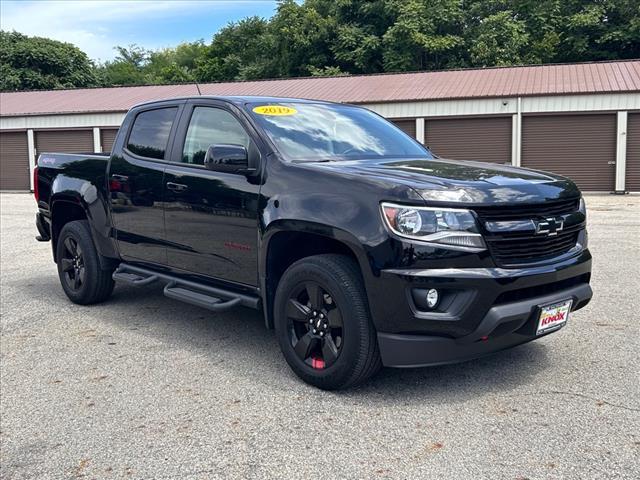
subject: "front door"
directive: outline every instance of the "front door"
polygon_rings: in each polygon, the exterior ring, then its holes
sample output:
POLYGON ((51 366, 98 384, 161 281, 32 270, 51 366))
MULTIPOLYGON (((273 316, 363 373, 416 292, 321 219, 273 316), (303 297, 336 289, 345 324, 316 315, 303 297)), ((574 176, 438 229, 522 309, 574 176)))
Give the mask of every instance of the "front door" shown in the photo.
POLYGON ((258 230, 257 217, 259 186, 243 174, 214 172, 205 168, 203 164, 206 151, 211 144, 238 144, 250 149, 252 141, 241 121, 221 103, 194 103, 187 107, 179 131, 185 133, 176 137, 185 138, 183 142, 175 142, 172 161, 167 167, 164 178, 165 190, 164 194, 168 265, 176 269, 241 284, 257 286, 257 244, 258 230))
POLYGON ((166 107, 132 113, 133 121, 123 126, 123 132, 129 132, 116 150, 123 153, 111 157, 108 181, 112 215, 119 252, 124 260, 162 264, 166 264, 166 250, 162 199, 164 184, 165 157, 168 157, 171 134, 178 117, 179 106, 172 105, 166 107))

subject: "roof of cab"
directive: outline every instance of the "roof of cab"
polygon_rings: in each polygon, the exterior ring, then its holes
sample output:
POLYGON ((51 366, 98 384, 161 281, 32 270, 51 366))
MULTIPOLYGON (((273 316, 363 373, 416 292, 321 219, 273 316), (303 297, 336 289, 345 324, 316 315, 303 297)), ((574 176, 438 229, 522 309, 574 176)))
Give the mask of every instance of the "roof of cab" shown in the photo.
POLYGON ((248 103, 260 103, 269 104, 292 103, 332 104, 337 105, 339 103, 320 100, 307 99, 287 97, 257 96, 252 96, 248 95, 242 96, 225 96, 203 95, 193 95, 189 96, 184 96, 148 101, 136 104, 130 108, 134 108, 174 101, 199 100, 205 99, 229 102, 237 105, 242 106, 248 103))

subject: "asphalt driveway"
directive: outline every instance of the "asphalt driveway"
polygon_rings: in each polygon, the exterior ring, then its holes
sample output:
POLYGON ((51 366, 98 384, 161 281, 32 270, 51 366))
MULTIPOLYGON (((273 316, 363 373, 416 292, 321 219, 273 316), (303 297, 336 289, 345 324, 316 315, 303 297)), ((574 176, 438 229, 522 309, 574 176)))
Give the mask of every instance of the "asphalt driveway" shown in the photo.
POLYGON ((260 315, 248 309, 218 315, 164 298, 158 286, 136 288, 117 286, 112 300, 100 306, 80 307, 69 302, 59 285, 48 243, 36 243, 34 221, 35 203, 30 195, 2 194, 1 199, 0 477, 4 479, 41 478, 474 478, 639 478, 640 462, 640 197, 588 196, 591 250, 594 256, 594 299, 588 307, 572 315, 568 327, 543 339, 488 358, 457 365, 415 370, 386 370, 359 389, 338 393, 321 392, 300 382, 283 362, 273 332, 265 330, 260 315))

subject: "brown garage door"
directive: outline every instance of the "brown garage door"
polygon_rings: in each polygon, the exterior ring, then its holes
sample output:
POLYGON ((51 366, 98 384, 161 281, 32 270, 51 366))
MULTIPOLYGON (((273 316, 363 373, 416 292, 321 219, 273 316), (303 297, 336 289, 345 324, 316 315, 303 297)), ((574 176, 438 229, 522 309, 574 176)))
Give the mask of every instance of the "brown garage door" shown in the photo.
POLYGON ((0 135, 0 190, 30 190, 30 185, 28 151, 26 132, 2 132, 0 135))
POLYGON ((556 173, 573 179, 580 188, 586 191, 612 191, 615 187, 616 123, 616 116, 612 114, 589 114, 587 115, 561 115, 527 116, 523 117, 522 130, 522 166, 556 173))
POLYGON ((472 118, 425 120, 425 144, 437 155, 444 158, 479 161, 506 164, 511 164, 511 147, 512 121, 511 117, 488 117, 484 118, 472 118))
POLYGON ((101 144, 102 152, 110 152, 112 148, 118 129, 100 129, 101 140, 101 144))
POLYGON ((416 137, 416 119, 409 119, 407 120, 391 120, 392 124, 393 123, 402 130, 410 136, 415 139, 416 137))
POLYGON ((625 190, 633 192, 640 192, 640 113, 633 113, 628 115, 627 136, 626 180, 625 185, 625 190))
POLYGON ((93 152, 94 148, 93 143, 93 130, 68 130, 66 131, 39 131, 35 132, 36 154, 47 152, 72 153, 84 153, 93 152))

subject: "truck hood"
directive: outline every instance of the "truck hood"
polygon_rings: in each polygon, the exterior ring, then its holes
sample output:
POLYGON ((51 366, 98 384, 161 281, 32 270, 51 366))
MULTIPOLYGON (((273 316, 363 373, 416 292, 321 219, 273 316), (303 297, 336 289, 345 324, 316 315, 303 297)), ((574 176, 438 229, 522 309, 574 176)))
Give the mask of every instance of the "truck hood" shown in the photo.
POLYGON ((518 203, 535 203, 579 197, 580 191, 570 179, 549 173, 497 164, 453 160, 439 159, 395 159, 344 161, 310 163, 304 165, 343 175, 352 175, 363 181, 368 181, 379 186, 382 181, 391 191, 400 184, 412 188, 427 202, 458 203, 480 205, 511 204, 518 203))

